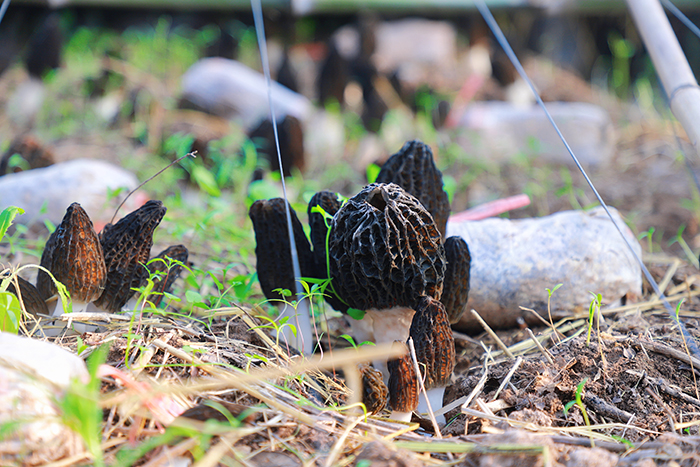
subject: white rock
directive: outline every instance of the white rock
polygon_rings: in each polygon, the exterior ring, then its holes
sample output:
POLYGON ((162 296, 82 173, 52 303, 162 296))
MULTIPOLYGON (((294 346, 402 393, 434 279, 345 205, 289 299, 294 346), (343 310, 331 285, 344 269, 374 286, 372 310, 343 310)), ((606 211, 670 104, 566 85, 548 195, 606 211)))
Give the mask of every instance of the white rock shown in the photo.
MULTIPOLYGON (((230 119, 239 119, 247 129, 256 125, 263 119, 269 117, 268 91, 264 75, 234 60, 213 57, 200 60, 190 67, 182 78, 182 97, 213 114, 230 119)), ((305 97, 273 81, 270 86, 276 118, 282 118, 286 115, 292 115, 304 123, 313 111, 312 103, 305 97)))
POLYGON ((0 440, 0 464, 7 465, 19 462, 23 465, 41 465, 82 452, 83 446, 80 437, 57 420, 61 413, 55 403, 56 397, 61 397, 71 379, 76 378, 82 381, 87 381, 88 373, 84 363, 79 357, 51 343, 0 332, 0 426, 12 422, 20 422, 17 430, 0 440))
MULTIPOLYGON (((603 294, 603 304, 615 302, 628 294, 640 296, 642 283, 641 268, 602 208, 596 208, 590 211, 566 211, 539 218, 513 220, 494 218, 478 221, 448 222, 447 235, 461 235, 468 243, 472 258, 470 292, 467 310, 475 309, 490 325, 499 328, 514 326, 519 315, 532 323, 533 314, 520 310, 520 306, 531 308, 546 317, 548 290, 560 283, 564 284, 552 294, 551 306, 553 314, 561 316, 588 309, 592 296, 590 292, 603 294)), ((633 234, 626 226, 614 208, 610 209, 637 254, 641 256, 641 247, 633 234)), ((468 312, 455 327, 464 330, 474 330, 479 326, 468 312)))
MULTIPOLYGON (((93 222, 110 220, 116 207, 126 194, 139 184, 135 175, 124 169, 104 161, 87 159, 77 159, 44 168, 10 174, 0 177, 0 209, 10 206, 17 206, 25 210, 25 214, 17 217, 15 221, 27 225, 42 223, 46 218, 55 224, 60 223, 68 206, 77 201, 86 211, 93 222), (107 205, 108 190, 115 190, 119 188, 126 188, 120 197, 107 205)), ((139 199, 137 193, 127 201, 126 209, 130 211, 138 207, 139 199)))
MULTIPOLYGON (((556 163, 573 164, 572 159, 542 109, 537 105, 521 106, 501 101, 473 102, 460 117, 458 126, 474 131, 460 133, 459 142, 470 153, 497 162, 504 162, 516 155, 524 153, 533 155, 543 160, 556 163)), ((613 125, 609 115, 603 108, 593 104, 577 102, 550 102, 545 105, 575 154, 584 165, 605 165, 613 155, 616 141, 613 125)))

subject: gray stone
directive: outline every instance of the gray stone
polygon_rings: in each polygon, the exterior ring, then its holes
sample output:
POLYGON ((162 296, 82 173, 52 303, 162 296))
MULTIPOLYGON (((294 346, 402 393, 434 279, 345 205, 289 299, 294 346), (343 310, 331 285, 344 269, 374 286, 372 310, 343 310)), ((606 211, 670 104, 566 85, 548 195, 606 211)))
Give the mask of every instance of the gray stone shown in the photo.
MULTIPOLYGON (((513 220, 494 218, 479 221, 447 222, 447 235, 461 235, 468 243, 472 257, 470 294, 467 310, 475 309, 492 327, 500 328, 513 327, 521 316, 529 322, 537 319, 530 313, 520 310, 520 306, 533 309, 547 317, 547 289, 552 289, 559 283, 564 284, 552 294, 551 309, 555 316, 570 315, 577 311, 587 310, 592 298, 591 292, 603 294, 603 305, 615 302, 628 294, 641 296, 642 277, 639 265, 614 226, 601 207, 588 211, 566 211, 539 218, 513 220)), ((633 233, 628 229, 614 208, 609 208, 639 257, 642 249, 633 233)), ((468 311, 455 327, 462 330, 476 330, 479 326, 468 311)))
MULTIPOLYGON (((538 105, 520 106, 501 101, 473 102, 458 119, 458 126, 472 131, 462 132, 458 138, 460 144, 470 153, 497 162, 504 162, 519 154, 533 155, 545 161, 572 165, 573 161, 542 109, 538 105)), ((616 141, 612 121, 606 110, 597 105, 580 102, 550 102, 545 105, 570 146, 583 165, 606 165, 613 155, 616 141)))
MULTIPOLYGON (((201 59, 190 67, 182 78, 182 97, 206 112, 229 119, 239 119, 245 128, 250 128, 269 116, 269 106, 267 86, 264 75, 236 61, 217 57, 201 59)), ((290 114, 304 123, 313 111, 312 103, 305 97, 273 81, 271 84, 273 104, 278 119, 290 114)))
MULTIPOLYGON (((29 225, 49 220, 56 225, 61 221, 68 206, 77 201, 86 211, 93 222, 109 222, 116 207, 126 194, 138 185, 138 179, 131 172, 104 161, 88 159, 76 159, 43 168, 10 174, 0 177, 0 210, 8 206, 17 206, 25 210, 25 214, 17 217, 16 222, 29 225), (116 190, 120 188, 126 188, 120 196, 108 202, 108 190, 116 190)), ((123 209, 129 212, 137 207, 144 196, 137 191, 127 202, 123 209)))

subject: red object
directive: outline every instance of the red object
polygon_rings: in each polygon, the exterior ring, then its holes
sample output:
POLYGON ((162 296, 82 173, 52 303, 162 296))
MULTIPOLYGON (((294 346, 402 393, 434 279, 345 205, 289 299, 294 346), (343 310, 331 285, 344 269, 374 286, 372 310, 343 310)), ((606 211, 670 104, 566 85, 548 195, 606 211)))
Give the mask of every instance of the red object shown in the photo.
POLYGON ((531 203, 529 196, 525 194, 521 194, 493 201, 474 207, 453 215, 449 219, 450 222, 458 222, 480 220, 495 216, 509 211, 527 206, 531 203))

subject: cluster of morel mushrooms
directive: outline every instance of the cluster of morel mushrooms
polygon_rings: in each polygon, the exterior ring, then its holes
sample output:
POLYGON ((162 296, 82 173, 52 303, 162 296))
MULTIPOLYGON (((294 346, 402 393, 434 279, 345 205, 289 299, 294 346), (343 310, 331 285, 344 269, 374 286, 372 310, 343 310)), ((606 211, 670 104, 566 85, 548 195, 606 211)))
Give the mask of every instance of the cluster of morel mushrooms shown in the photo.
MULTIPOLYGON (((69 206, 62 221, 48 239, 41 258, 41 266, 52 273, 54 278, 65 286, 71 298, 74 312, 85 311, 91 303, 96 309, 111 312, 121 311, 135 294, 135 289, 144 285, 149 277, 153 277, 154 285, 147 299, 156 307, 182 270, 182 265, 187 263, 188 251, 183 245, 174 245, 150 259, 150 251, 153 244, 153 232, 167 212, 161 201, 151 200, 113 224, 107 224, 98 235, 86 212, 77 202, 69 206), (177 261, 169 262, 166 257, 177 261)), ((63 304, 54 281, 44 270, 39 269, 36 286, 18 276, 19 294, 12 281, 8 290, 20 296, 28 312, 37 315, 57 316, 63 313, 63 304), (57 297, 55 309, 50 313, 46 304, 57 297)))
MULTIPOLYGON (((450 325, 458 320, 465 309, 469 290, 470 254, 466 242, 460 237, 445 238, 449 207, 448 196, 444 190, 441 172, 436 168, 430 148, 420 141, 410 141, 384 164, 375 182, 364 188, 342 205, 336 193, 322 191, 313 196, 308 207, 311 240, 310 244, 294 211, 290 207, 295 241, 302 277, 332 279, 325 291, 326 303, 342 313, 352 308, 366 311, 361 321, 350 319, 355 339, 363 341, 406 343, 411 337, 431 407, 441 407, 444 390, 453 372, 455 361, 454 339, 450 325), (328 225, 316 205, 332 217, 328 225)), ((279 289, 296 290, 287 228, 285 201, 277 198, 255 201, 249 212, 255 232, 258 277, 265 296, 271 300, 282 300, 279 289)), ((401 358, 387 363, 388 394, 393 419, 409 421, 413 411, 426 412, 426 405, 419 391, 418 377, 410 353, 401 358)), ((385 407, 387 388, 377 389, 377 373, 366 366, 361 368, 364 384, 364 401, 370 411, 377 413, 385 407)))

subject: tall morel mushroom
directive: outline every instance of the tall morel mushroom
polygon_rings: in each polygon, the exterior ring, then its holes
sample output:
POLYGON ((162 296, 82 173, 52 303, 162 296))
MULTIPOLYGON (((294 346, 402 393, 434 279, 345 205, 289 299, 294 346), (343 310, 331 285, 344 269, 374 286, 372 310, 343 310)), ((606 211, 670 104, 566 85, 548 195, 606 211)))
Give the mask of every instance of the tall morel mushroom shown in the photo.
MULTIPOLYGON (((68 208, 62 221, 48 239, 41 260, 41 266, 49 270, 54 277, 65 286, 72 300, 74 311, 83 311, 89 303, 97 299, 102 295, 107 276, 103 250, 92 223, 84 209, 77 203, 73 203, 68 208)), ((44 270, 39 270, 37 281, 37 289, 41 297, 45 300, 54 295, 57 291, 55 284, 49 275, 44 270)), ((62 302, 59 298, 56 308, 53 312, 54 316, 62 313, 62 302)))
POLYGON ((376 183, 395 183, 417 198, 432 215, 438 229, 444 237, 450 210, 448 196, 443 187, 442 175, 435 165, 433 155, 429 146, 417 140, 413 140, 404 144, 400 151, 390 157, 382 167, 376 179, 376 183))
MULTIPOLYGON (((249 211, 255 233, 256 243, 256 263, 258 278, 263 292, 268 300, 277 300, 281 318, 296 315, 295 310, 282 300, 291 301, 293 297, 283 297, 276 289, 288 289, 294 297, 297 290, 295 274, 293 269, 291 245, 288 232, 285 200, 279 197, 267 200, 258 200, 254 202, 249 211)), ((302 226, 295 212, 290 206, 291 221, 301 276, 308 277, 313 275, 315 270, 311 248, 302 226)), ((288 343, 305 352, 312 348, 309 325, 308 333, 300 329, 295 336, 287 325, 282 328, 288 343)), ((298 325, 305 327, 304 321, 297 322, 295 319, 291 324, 298 325)))
POLYGON ((444 282, 443 293, 440 300, 446 309, 450 324, 456 324, 464 312, 467 304, 470 287, 470 274, 471 258, 469 249, 467 243, 462 237, 456 236, 452 236, 447 238, 444 244, 447 263, 444 282))
POLYGON ((167 210, 161 201, 151 200, 121 219, 115 225, 107 224, 98 236, 102 246, 107 272, 107 279, 104 291, 99 299, 95 301, 95 305, 111 312, 119 312, 134 294, 134 289, 142 286, 148 274, 146 266, 153 243, 153 235, 155 228, 159 225, 167 210))
POLYGON ((154 276, 152 292, 146 299, 152 303, 154 307, 158 307, 166 293, 169 293, 175 281, 181 273, 188 260, 189 252, 187 248, 183 245, 172 245, 167 248, 154 257, 150 259, 147 265, 148 273, 154 276))

